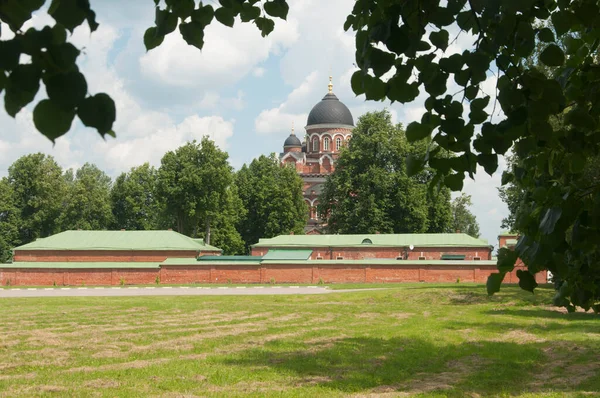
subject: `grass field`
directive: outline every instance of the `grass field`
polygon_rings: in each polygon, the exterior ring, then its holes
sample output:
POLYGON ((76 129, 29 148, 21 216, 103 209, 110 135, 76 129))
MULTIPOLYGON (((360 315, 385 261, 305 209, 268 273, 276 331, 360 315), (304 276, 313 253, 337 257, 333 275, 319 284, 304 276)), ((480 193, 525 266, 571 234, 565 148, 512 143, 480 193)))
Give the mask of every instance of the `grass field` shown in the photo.
POLYGON ((307 296, 244 296, 11 299, 0 299, 0 396, 287 396, 473 396, 590 396, 600 391, 600 317, 589 313, 566 314, 548 305, 553 291, 541 288, 534 296, 512 287, 489 299, 481 285, 399 285, 386 290, 307 296))

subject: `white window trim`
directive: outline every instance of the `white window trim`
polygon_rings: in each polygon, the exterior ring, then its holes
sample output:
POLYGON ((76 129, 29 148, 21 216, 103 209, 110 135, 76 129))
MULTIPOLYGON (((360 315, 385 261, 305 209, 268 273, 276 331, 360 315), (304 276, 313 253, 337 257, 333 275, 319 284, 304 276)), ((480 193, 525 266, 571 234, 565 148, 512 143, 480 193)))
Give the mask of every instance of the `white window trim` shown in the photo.
POLYGON ((317 152, 319 151, 318 144, 318 138, 314 139, 313 138, 312 145, 312 150, 313 152, 317 152))
POLYGON ((336 141, 336 151, 339 151, 342 145, 342 139, 339 137, 337 137, 335 143, 336 141))
POLYGON ((329 138, 327 137, 325 137, 323 141, 323 147, 324 151, 329 151, 329 138))

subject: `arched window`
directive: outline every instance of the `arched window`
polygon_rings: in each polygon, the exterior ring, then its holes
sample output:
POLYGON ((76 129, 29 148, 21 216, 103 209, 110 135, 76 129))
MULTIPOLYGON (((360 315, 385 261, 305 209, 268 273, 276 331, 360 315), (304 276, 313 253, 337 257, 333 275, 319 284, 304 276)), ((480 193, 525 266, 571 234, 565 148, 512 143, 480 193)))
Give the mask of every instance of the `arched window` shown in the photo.
POLYGON ((313 152, 319 152, 319 145, 318 138, 315 137, 313 140, 313 143, 312 148, 313 152))
POLYGON ((329 138, 325 137, 323 142, 324 144, 324 151, 329 151, 329 138))
POLYGON ((360 243, 363 244, 372 244, 372 243, 371 239, 367 238, 366 238, 360 243))
POLYGON ((341 147, 342 143, 342 139, 339 137, 337 138, 336 139, 336 151, 339 151, 341 147))

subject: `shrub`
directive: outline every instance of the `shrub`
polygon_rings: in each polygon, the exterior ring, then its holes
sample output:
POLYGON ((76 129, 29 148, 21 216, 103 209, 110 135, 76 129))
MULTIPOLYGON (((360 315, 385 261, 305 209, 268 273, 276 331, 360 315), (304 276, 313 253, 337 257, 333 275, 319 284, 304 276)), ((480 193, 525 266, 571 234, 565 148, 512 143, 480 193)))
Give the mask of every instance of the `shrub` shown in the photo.
POLYGON ((158 285, 160 284, 160 277, 158 274, 155 279, 155 284, 158 285))
POLYGON ((269 284, 270 283, 272 285, 274 285, 276 282, 274 278, 270 278, 269 284))
POLYGON ((123 277, 121 277, 120 280, 120 285, 123 286, 125 285, 125 281, 123 277))

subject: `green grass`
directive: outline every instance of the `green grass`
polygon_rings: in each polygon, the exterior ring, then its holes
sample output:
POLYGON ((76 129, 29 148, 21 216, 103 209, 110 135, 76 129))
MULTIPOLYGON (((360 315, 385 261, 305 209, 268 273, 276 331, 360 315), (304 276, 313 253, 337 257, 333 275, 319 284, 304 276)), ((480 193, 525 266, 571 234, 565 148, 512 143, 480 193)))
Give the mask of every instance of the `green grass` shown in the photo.
POLYGON ((303 296, 220 296, 47 298, 0 299, 0 396, 224 396, 289 396, 293 397, 334 396, 496 396, 552 397, 585 396, 600 391, 600 318, 590 313, 565 314, 549 306, 552 290, 545 288, 532 295, 513 287, 504 287, 501 293, 489 299, 483 286, 457 284, 437 285, 384 285, 390 289, 303 296))

